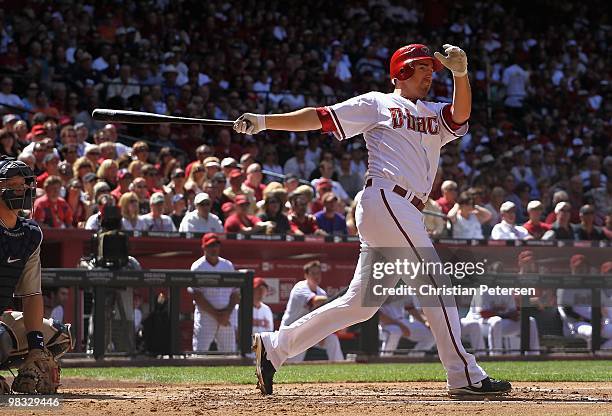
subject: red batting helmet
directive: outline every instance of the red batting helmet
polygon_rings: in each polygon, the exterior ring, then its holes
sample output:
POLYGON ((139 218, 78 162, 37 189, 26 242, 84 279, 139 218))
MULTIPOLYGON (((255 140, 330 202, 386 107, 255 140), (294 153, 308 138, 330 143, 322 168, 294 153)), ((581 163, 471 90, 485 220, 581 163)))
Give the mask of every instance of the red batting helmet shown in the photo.
POLYGON ((410 78, 414 74, 414 69, 411 64, 414 61, 428 59, 432 60, 434 72, 443 69, 443 65, 433 56, 428 47, 422 44, 409 44, 411 45, 404 46, 395 51, 390 60, 390 75, 391 79, 405 80, 410 78))

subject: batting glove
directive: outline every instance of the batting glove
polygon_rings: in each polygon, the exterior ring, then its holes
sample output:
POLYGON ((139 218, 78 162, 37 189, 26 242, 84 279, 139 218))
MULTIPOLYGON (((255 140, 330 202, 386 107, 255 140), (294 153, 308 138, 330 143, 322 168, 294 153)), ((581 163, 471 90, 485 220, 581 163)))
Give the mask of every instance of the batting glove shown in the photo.
POLYGON ((257 114, 249 113, 245 113, 241 116, 234 122, 233 127, 236 132, 250 135, 258 133, 266 129, 265 120, 265 116, 257 114))
POLYGON ((467 75, 467 57, 465 52, 460 48, 456 46, 448 44, 444 44, 443 46, 446 56, 436 51, 434 54, 435 58, 439 60, 442 64, 452 72, 453 76, 457 77, 461 77, 467 75))

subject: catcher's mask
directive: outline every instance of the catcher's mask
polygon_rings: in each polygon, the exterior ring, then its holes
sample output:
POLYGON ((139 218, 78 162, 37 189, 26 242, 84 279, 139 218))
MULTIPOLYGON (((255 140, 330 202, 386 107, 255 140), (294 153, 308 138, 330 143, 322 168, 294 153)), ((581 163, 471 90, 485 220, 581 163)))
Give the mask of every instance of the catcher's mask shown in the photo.
POLYGON ((31 210, 36 191, 36 178, 31 168, 23 162, 3 155, 0 159, 0 198, 9 209, 14 210, 31 210), (17 185, 10 185, 6 182, 15 177, 24 177, 24 183, 17 185))

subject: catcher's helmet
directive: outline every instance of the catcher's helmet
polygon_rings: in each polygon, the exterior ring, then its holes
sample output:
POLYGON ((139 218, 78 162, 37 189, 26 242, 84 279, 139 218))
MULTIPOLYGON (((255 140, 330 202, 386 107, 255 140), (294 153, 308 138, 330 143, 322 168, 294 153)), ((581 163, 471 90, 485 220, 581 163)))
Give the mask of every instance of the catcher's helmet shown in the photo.
POLYGON ((14 210, 20 209, 27 210, 31 210, 36 191, 36 178, 31 168, 23 162, 6 156, 0 156, 0 198, 9 209, 14 210), (14 177, 23 177, 25 181, 24 184, 16 187, 12 186, 7 186, 5 182, 14 177))
POLYGON ((413 61, 428 59, 432 60, 434 72, 443 69, 443 65, 432 54, 428 47, 422 44, 409 44, 411 45, 404 46, 395 51, 390 60, 390 75, 391 79, 405 80, 410 78, 414 74, 414 69, 412 65, 413 61))

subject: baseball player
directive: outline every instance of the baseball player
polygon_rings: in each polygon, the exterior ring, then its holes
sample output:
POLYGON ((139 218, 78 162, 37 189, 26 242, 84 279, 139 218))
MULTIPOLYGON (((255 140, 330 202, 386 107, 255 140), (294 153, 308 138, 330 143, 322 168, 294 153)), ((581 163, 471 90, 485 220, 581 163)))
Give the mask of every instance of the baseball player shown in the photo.
MULTIPOLYGON (((470 309, 466 317, 462 319, 462 324, 467 325, 472 322, 476 322, 480 325, 481 333, 488 338, 489 350, 489 354, 493 356, 503 354, 503 337, 511 336, 520 334, 520 314, 517 308, 515 298, 511 295, 504 295, 490 294, 486 293, 474 295, 470 309)), ((538 334, 537 323, 534 317, 530 317, 530 346, 529 344, 530 354, 539 354, 540 347, 538 334)))
MULTIPOLYGON (((10 388, 4 378, 0 376, 0 395, 15 392, 33 394, 54 394, 59 386, 59 368, 53 356, 46 347, 43 332, 59 332, 51 327, 53 321, 47 320, 43 321, 43 301, 41 289, 41 274, 40 247, 42 240, 42 231, 35 222, 17 215, 20 210, 30 210, 36 190, 36 181, 33 171, 25 163, 1 155, 0 160, 0 313, 7 308, 13 297, 20 298, 23 306, 23 312, 5 312, 0 317, 0 368, 5 365, 16 355, 27 354, 10 388)), ((70 341, 62 353, 72 345, 70 341)))
POLYGON ((381 307, 379 313, 380 330, 382 334, 382 347, 381 356, 388 356, 393 354, 397 347, 401 338, 404 337, 411 341, 416 342, 413 355, 422 355, 436 344, 428 324, 425 319, 420 310, 416 308, 415 302, 413 296, 401 296, 395 295, 389 297, 381 307), (410 318, 406 318, 405 311, 410 314, 410 318))
POLYGON ((253 278, 253 333, 273 331, 274 327, 274 320, 271 308, 266 304, 263 301, 268 292, 268 286, 264 278, 260 277, 253 278))
MULTIPOLYGON (((430 192, 439 163, 440 150, 443 145, 466 134, 471 110, 471 93, 467 72, 467 56, 458 46, 444 45, 446 56, 438 52, 433 56, 424 44, 411 44, 397 50, 390 60, 390 76, 395 88, 392 93, 370 92, 327 107, 301 109, 290 113, 270 115, 245 113, 235 121, 234 128, 238 133, 255 134, 266 129, 292 131, 321 130, 332 133, 339 141, 363 134, 368 152, 368 173, 365 188, 356 206, 356 220, 361 242, 361 250, 354 276, 345 294, 278 331, 254 335, 258 384, 263 394, 271 394, 274 374, 289 357, 296 355, 338 330, 371 318, 384 301, 383 295, 378 298, 378 306, 366 306, 363 302, 370 288, 373 269, 372 248, 391 247, 401 249, 405 259, 415 262, 434 262, 439 260, 423 224, 422 208, 430 192), (431 86, 433 72, 441 70, 445 66, 453 72, 454 91, 452 104, 423 101, 431 86)), ((447 373, 449 395, 499 395, 511 391, 511 383, 491 379, 461 345, 460 322, 453 296, 439 296, 419 301, 436 341, 438 353, 447 373)), ((422 275, 432 287, 451 286, 448 276, 429 274, 422 275)))
MULTIPOLYGON (((232 288, 210 287, 199 288, 190 286, 187 291, 193 295, 195 308, 192 346, 194 351, 208 351, 214 339, 220 352, 236 352, 236 338, 235 329, 237 325, 237 314, 235 307, 239 301, 239 292, 232 288)), ((202 238, 202 248, 205 254, 191 265, 191 271, 218 272, 231 272, 235 270, 232 262, 220 257, 220 251, 221 243, 217 235, 213 233, 207 233, 202 238)))
MULTIPOLYGON (((304 265, 304 280, 297 282, 290 292, 289 298, 285 312, 281 321, 281 327, 288 327, 311 311, 321 306, 328 300, 327 293, 319 286, 322 278, 321 269, 321 265, 319 261, 311 261, 304 265)), ((333 333, 328 335, 322 340, 318 344, 326 350, 329 361, 343 361, 344 357, 340 345, 338 337, 333 333)), ((288 358, 290 362, 295 363, 303 361, 306 354, 306 349, 288 358)))

